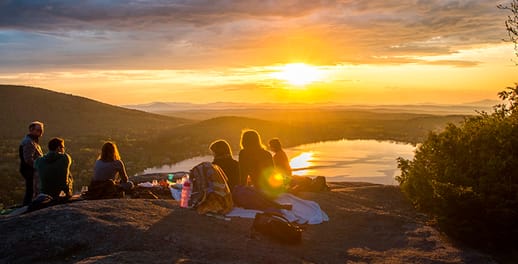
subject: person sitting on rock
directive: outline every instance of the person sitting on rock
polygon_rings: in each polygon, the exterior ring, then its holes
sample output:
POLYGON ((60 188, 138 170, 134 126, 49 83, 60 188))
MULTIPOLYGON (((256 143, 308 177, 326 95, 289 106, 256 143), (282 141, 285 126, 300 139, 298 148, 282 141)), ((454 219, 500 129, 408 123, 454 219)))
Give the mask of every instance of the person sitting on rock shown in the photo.
POLYGON ((228 185, 231 191, 236 185, 239 185, 239 164, 232 156, 232 152, 230 147, 227 141, 221 139, 215 141, 211 143, 209 148, 213 153, 214 158, 212 163, 219 166, 223 171, 227 177, 228 185))
POLYGON ((87 194, 87 198, 92 199, 99 199, 118 198, 124 196, 124 192, 132 190, 134 186, 132 182, 127 180, 128 178, 123 161, 121 160, 117 146, 114 142, 107 142, 103 144, 100 156, 96 161, 94 167, 94 175, 90 184, 88 193, 87 194))
POLYGON ((282 147, 280 140, 278 138, 274 138, 269 141, 269 144, 270 150, 274 152, 273 159, 275 170, 282 175, 284 179, 290 179, 292 175, 292 170, 287 156, 282 147))
POLYGON ((264 210, 268 208, 277 210, 284 209, 292 210, 289 204, 284 205, 274 202, 276 196, 283 192, 283 186, 282 179, 277 178, 274 172, 274 165, 272 155, 265 148, 262 144, 259 133, 254 130, 248 129, 242 131, 241 140, 241 145, 242 149, 239 153, 240 186, 234 187, 233 194, 233 198, 236 205, 249 209, 264 210))
POLYGON ((43 156, 38 158, 34 162, 34 168, 39 177, 39 193, 35 198, 28 206, 26 212, 30 212, 54 205, 68 202, 72 196, 73 190, 73 180, 70 172, 70 168, 72 161, 71 157, 65 153, 65 149, 64 140, 60 138, 53 138, 49 141, 48 146, 49 152, 43 156))
POLYGON ((49 152, 43 156, 35 160, 35 168, 39 176, 40 186, 40 193, 51 196, 53 200, 62 199, 69 199, 73 193, 73 180, 70 172, 70 168, 72 161, 70 155, 66 154, 64 140, 56 137, 50 140, 48 144, 49 152), (64 196, 60 197, 61 192, 63 192, 64 196))
POLYGON ((241 149, 239 153, 239 159, 240 181, 242 185, 252 186, 256 189, 262 191, 267 192, 270 186, 269 182, 271 177, 273 176, 274 166, 272 155, 264 147, 261 142, 260 136, 257 131, 249 129, 242 132, 241 139, 241 149))

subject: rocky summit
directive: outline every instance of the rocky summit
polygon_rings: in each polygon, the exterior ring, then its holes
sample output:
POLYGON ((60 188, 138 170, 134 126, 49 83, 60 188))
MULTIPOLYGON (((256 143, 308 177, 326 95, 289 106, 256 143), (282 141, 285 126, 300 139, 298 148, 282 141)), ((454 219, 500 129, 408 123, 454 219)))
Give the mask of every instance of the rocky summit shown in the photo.
POLYGON ((416 212, 397 187, 362 183, 330 183, 331 191, 316 193, 299 193, 300 198, 316 201, 331 220, 317 225, 303 225, 302 243, 298 245, 283 245, 262 236, 251 236, 252 219, 238 218, 224 219, 197 214, 195 210, 180 208, 175 200, 126 199, 87 200, 52 207, 16 216, 7 216, 0 218, 0 263, 7 263, 223 263, 494 263, 491 257, 453 242, 437 230, 427 216, 416 212))

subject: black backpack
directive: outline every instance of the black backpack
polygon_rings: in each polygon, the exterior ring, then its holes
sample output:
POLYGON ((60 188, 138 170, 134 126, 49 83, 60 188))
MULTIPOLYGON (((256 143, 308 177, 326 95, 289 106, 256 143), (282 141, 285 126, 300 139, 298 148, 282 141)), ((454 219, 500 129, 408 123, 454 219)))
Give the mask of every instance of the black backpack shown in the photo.
POLYGON ((264 212, 262 213, 257 213, 256 215, 251 229, 252 237, 254 237, 255 233, 259 233, 276 241, 285 244, 300 244, 302 237, 302 229, 298 225, 291 223, 283 216, 277 213, 264 212))

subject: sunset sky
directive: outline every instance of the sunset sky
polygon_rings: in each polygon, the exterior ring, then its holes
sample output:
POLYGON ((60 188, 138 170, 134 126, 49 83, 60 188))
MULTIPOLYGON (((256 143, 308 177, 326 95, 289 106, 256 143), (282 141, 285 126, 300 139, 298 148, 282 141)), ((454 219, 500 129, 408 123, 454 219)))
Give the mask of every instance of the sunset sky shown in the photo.
POLYGON ((146 103, 155 101, 204 103, 211 102, 292 102, 356 104, 462 103, 497 98, 497 93, 518 81, 518 69, 512 43, 502 41, 508 37, 504 24, 508 12, 496 8, 497 4, 510 1, 470 0, 391 0, 377 1, 355 0, 317 1, 219 1, 215 0, 155 1, 66 1, 18 1, 0 0, 0 83, 35 86, 85 97, 116 105, 146 103))

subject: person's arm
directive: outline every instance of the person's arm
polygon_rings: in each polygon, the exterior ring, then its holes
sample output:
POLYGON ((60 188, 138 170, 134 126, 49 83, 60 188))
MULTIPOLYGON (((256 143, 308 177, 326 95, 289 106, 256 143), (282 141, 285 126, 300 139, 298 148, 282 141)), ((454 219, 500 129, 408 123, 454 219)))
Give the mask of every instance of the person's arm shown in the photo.
POLYGON ((36 155, 34 155, 37 151, 35 146, 34 143, 30 142, 25 142, 23 145, 23 157, 26 164, 32 166, 30 167, 34 167, 34 160, 35 162, 34 156, 36 155))
POLYGON ((266 155, 268 158, 268 167, 269 165, 271 169, 274 169, 275 165, 274 164, 273 158, 270 152, 269 152, 265 150, 266 155))
POLYGON ((119 160, 120 164, 119 172, 119 176, 121 180, 121 183, 125 183, 128 182, 128 178, 125 168, 125 166, 122 160, 119 160))
POLYGON ((280 167, 282 163, 282 161, 279 154, 277 153, 276 152, 273 156, 273 161, 275 169, 276 168, 280 167))
MULTIPOLYGON (((232 160, 232 165, 230 169, 230 173, 229 178, 233 185, 241 185, 240 181, 239 162, 232 160)), ((235 186, 231 186, 232 188, 235 186)))
POLYGON ((70 155, 66 154, 65 153, 66 158, 65 167, 65 171, 63 174, 64 178, 62 179, 61 179, 63 184, 62 189, 64 192, 67 198, 71 197, 73 193, 73 179, 70 171, 70 167, 72 162, 70 155))
POLYGON ((39 170, 38 169, 40 163, 40 159, 41 157, 37 158, 36 158, 33 163, 33 167, 35 170, 39 170))
POLYGON ((285 176, 291 177, 290 176, 292 175, 292 171, 290 163, 288 158, 285 152, 283 151, 282 151, 279 156, 280 157, 279 161, 279 165, 285 174, 285 176))
POLYGON ((73 177, 70 170, 70 167, 72 163, 72 160, 70 156, 68 154, 67 157, 69 161, 67 170, 68 172, 68 183, 67 181, 68 191, 69 195, 72 196, 73 192, 73 177))
POLYGON ((239 154, 238 162, 239 172, 239 180, 238 184, 241 185, 246 185, 247 181, 248 172, 249 168, 249 164, 247 164, 248 160, 247 162, 245 155, 244 156, 242 150, 239 154))

